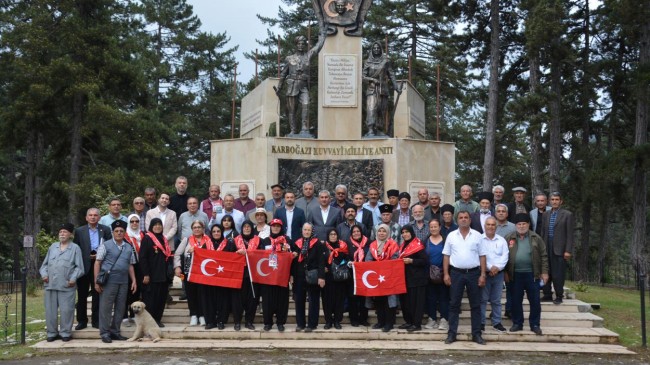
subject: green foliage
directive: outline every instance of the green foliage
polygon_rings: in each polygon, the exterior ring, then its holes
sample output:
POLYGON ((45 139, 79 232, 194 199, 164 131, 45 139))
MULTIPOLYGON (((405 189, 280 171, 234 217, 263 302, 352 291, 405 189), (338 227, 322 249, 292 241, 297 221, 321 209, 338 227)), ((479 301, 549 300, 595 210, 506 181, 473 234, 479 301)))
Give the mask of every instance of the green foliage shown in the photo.
POLYGON ((581 281, 577 281, 579 282, 575 282, 572 288, 575 291, 581 293, 585 293, 588 291, 589 287, 588 285, 581 281))

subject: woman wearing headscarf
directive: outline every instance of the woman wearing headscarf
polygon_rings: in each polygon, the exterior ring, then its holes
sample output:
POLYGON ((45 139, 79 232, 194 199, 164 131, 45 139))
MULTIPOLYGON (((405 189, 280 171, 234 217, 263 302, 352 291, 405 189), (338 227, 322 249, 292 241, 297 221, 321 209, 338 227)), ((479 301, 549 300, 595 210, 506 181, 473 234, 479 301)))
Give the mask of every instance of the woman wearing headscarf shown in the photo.
MULTIPOLYGON (((232 311, 234 322, 234 329, 238 332, 241 328, 241 321, 243 308, 240 294, 241 288, 233 288, 221 287, 219 290, 220 294, 218 298, 219 302, 219 311, 217 315, 217 325, 220 330, 224 328, 230 314, 232 311)), ((238 244, 234 238, 225 237, 217 248, 217 251, 232 252, 245 251, 246 249, 242 243, 238 244)), ((243 279, 242 281, 242 287, 244 284, 243 279)))
POLYGON ((225 215, 222 219, 221 221, 221 225, 223 228, 223 234, 224 238, 234 240, 235 237, 239 235, 235 227, 235 223, 233 217, 229 215, 225 215))
MULTIPOLYGON (((429 321, 425 327, 431 329, 448 330, 449 300, 449 288, 443 282, 439 283, 432 283, 430 280, 427 286, 427 290, 426 311, 429 317, 429 321), (437 321, 437 312, 440 312, 440 319, 437 321)), ((426 251, 430 266, 438 266, 442 273, 443 257, 442 251, 445 244, 445 240, 441 234, 441 224, 439 220, 434 219, 429 222, 429 229, 430 235, 426 243, 426 251)))
MULTIPOLYGON (((348 309, 350 321, 353 327, 358 327, 359 325, 370 326, 368 322, 368 310, 365 305, 366 297, 354 295, 354 281, 352 277, 347 282, 348 309)), ((363 229, 360 225, 356 224, 351 227, 351 232, 347 244, 349 252, 349 264, 356 262, 364 262, 369 250, 370 243, 367 237, 363 235, 363 229)))
MULTIPOLYGON (((367 253, 365 261, 379 261, 397 259, 399 255, 399 247, 395 241, 389 238, 390 229, 388 225, 381 223, 377 229, 376 240, 371 243, 368 254, 367 253)), ((394 327, 397 304, 397 295, 390 295, 388 296, 372 297, 377 314, 378 322, 371 327, 374 329, 382 329, 383 332, 389 332, 394 327)))
POLYGON ((181 241, 175 252, 174 259, 174 265, 175 275, 184 281, 185 289, 190 317, 190 326, 195 326, 199 324, 206 325, 206 323, 201 302, 201 298, 205 285, 194 283, 187 281, 189 271, 192 260, 192 256, 195 249, 198 248, 213 250, 214 249, 212 241, 209 236, 205 234, 205 223, 201 219, 192 221, 191 226, 192 234, 181 241), (184 261, 184 267, 180 264, 184 261))
MULTIPOLYGON (((139 260, 139 254, 142 241, 145 235, 140 229, 140 216, 137 214, 131 214, 128 218, 128 223, 129 221, 124 239, 127 243, 131 245, 136 261, 134 267, 136 282, 141 283, 143 278, 138 260, 139 260)), ((138 285, 135 293, 127 290, 127 300, 124 318, 127 327, 134 323, 134 314, 129 306, 134 302, 140 300, 141 296, 140 289, 141 291, 140 285, 138 285)), ((129 287, 131 287, 131 282, 129 277, 129 287)))
POLYGON ((426 286, 429 280, 428 270, 429 268, 428 257, 426 253, 424 244, 416 237, 414 229, 409 223, 401 228, 401 232, 403 240, 399 253, 399 258, 403 260, 405 265, 405 274, 407 293, 400 295, 400 301, 403 312, 405 323, 399 326, 400 329, 405 329, 409 332, 420 331, 423 317, 426 299, 426 286))
MULTIPOLYGON (((221 300, 223 288, 217 286, 205 285, 203 288, 203 294, 201 302, 206 324, 205 329, 207 330, 215 328, 222 330, 225 328, 225 324, 218 322, 220 311, 221 313, 221 304, 224 302, 221 300)), ((211 250, 216 250, 222 243, 226 241, 223 236, 223 227, 219 224, 214 224, 210 229, 210 239, 212 246, 211 250)))
POLYGON ((293 289, 296 313, 296 331, 300 331, 311 332, 318 327, 320 304, 320 294, 321 290, 325 285, 325 263, 327 259, 327 252, 324 245, 317 238, 313 236, 313 226, 309 223, 304 223, 302 230, 302 234, 300 238, 294 242, 292 248, 294 259, 292 263, 291 274, 293 278, 293 289), (315 273, 317 277, 316 283, 307 283, 306 276, 309 271, 315 273), (305 320, 305 306, 308 292, 309 298, 309 307, 307 324, 305 320))
MULTIPOLYGON (((269 331, 273 325, 273 316, 275 315, 278 329, 281 333, 285 330, 285 326, 287 320, 289 305, 289 288, 282 286, 259 284, 262 298, 262 303, 264 323, 264 331, 269 331)), ((272 219, 270 226, 270 236, 265 238, 261 242, 261 248, 266 249, 271 255, 275 252, 290 252, 291 248, 285 235, 282 234, 282 221, 278 219, 272 219)))
POLYGON ((335 281, 332 269, 335 266, 344 266, 347 270, 347 264, 349 259, 347 243, 340 240, 336 229, 333 228, 328 231, 328 237, 325 243, 327 250, 327 263, 325 269, 325 286, 323 289, 323 307, 325 319, 325 324, 324 329, 329 329, 333 326, 337 329, 342 329, 341 323, 343 318, 344 304, 348 280, 344 281, 335 281))
MULTIPOLYGON (((239 293, 241 297, 241 301, 242 305, 238 308, 233 308, 233 316, 236 318, 241 318, 244 311, 245 327, 250 330, 255 330, 254 322, 260 296, 260 290, 259 285, 251 282, 249 270, 245 268, 242 287, 239 293)), ((257 250, 261 248, 260 238, 254 234, 254 223, 247 219, 241 226, 241 234, 235 238, 236 247, 243 247, 236 252, 245 256, 247 251, 257 250)))
POLYGON ((160 327, 165 327, 161 322, 169 290, 169 279, 167 276, 167 269, 169 264, 173 263, 173 253, 167 239, 163 234, 163 226, 161 218, 155 218, 150 221, 149 230, 142 240, 139 255, 139 262, 143 277, 142 282, 142 299, 146 306, 147 310, 157 322, 160 327))

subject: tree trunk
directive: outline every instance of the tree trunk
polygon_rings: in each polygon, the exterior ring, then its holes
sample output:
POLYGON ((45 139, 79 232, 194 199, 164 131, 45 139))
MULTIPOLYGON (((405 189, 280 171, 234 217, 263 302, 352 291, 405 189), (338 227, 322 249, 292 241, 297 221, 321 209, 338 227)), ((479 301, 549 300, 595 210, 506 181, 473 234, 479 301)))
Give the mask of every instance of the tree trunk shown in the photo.
MULTIPOLYGON (((542 173, 542 161, 541 157, 543 153, 541 129, 540 112, 537 103, 532 103, 531 118, 529 130, 531 141, 531 173, 532 191, 533 197, 535 193, 544 192, 544 183, 542 173)), ((528 52, 529 58, 529 89, 530 96, 536 96, 539 92, 539 80, 540 76, 539 65, 539 53, 535 49, 528 52)))
POLYGON ((39 277, 39 252, 36 243, 36 238, 40 230, 41 225, 39 207, 40 209, 40 187, 42 183, 38 173, 42 159, 44 147, 44 139, 42 134, 34 128, 29 134, 27 138, 26 164, 25 175, 25 196, 24 219, 24 235, 33 237, 34 242, 33 247, 25 248, 25 266, 27 269, 27 275, 29 279, 35 279, 39 277))
POLYGON ((490 54, 490 70, 489 87, 486 131, 485 142, 483 185, 483 191, 491 191, 494 174, 495 142, 497 117, 498 95, 499 69, 499 56, 500 52, 499 37, 499 0, 491 0, 490 5, 490 23, 491 31, 490 54))
POLYGON ((551 62, 551 92, 549 106, 550 111, 549 142, 549 192, 559 191, 560 183, 560 166, 562 141, 561 134, 561 60, 558 59, 559 55, 555 54, 551 62))
POLYGON ((600 240, 598 248, 599 248, 597 263, 598 263, 598 273, 597 278, 599 283, 600 282, 602 286, 606 283, 605 256, 607 252, 609 239, 609 228, 610 224, 608 221, 610 203, 603 203, 605 204, 600 204, 601 218, 600 230, 599 234, 600 240))
MULTIPOLYGON (((641 15, 640 46, 638 70, 641 74, 637 76, 636 96, 637 100, 635 138, 634 146, 639 147, 647 144, 648 123, 649 93, 647 79, 648 68, 650 67, 650 13, 650 0, 645 0, 639 5, 645 15, 641 15)), ((633 240, 631 248, 631 257, 634 263, 638 263, 640 272, 646 272, 646 252, 645 248, 646 232, 646 212, 647 186, 646 175, 643 164, 645 157, 637 150, 634 165, 633 196, 633 240)))
POLYGON ((87 99, 83 93, 78 92, 74 95, 73 102, 73 113, 71 133, 71 161, 69 181, 68 210, 68 221, 72 223, 76 226, 78 225, 77 212, 78 200, 76 187, 79 182, 79 174, 81 159, 81 153, 82 139, 81 130, 83 122, 87 99))

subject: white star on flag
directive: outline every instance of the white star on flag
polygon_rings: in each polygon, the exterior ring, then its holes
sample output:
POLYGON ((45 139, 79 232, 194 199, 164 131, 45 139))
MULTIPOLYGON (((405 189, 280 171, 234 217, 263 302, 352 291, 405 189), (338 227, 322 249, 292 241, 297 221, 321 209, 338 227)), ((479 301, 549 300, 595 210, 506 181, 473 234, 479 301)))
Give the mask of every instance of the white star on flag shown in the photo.
POLYGON ((380 283, 385 281, 385 277, 382 275, 379 276, 379 281, 380 283))
POLYGON ((218 272, 224 272, 224 267, 220 265, 220 266, 217 267, 218 272))

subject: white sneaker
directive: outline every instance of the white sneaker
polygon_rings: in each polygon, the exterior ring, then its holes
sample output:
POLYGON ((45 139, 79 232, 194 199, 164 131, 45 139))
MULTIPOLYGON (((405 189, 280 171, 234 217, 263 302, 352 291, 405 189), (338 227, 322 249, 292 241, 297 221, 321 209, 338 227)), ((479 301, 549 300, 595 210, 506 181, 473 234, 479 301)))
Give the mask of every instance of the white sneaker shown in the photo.
POLYGON ((193 326, 199 325, 198 324, 198 320, 197 316, 193 315, 194 316, 191 316, 190 324, 188 325, 193 326))
POLYGON ((427 323, 424 327, 427 329, 434 329, 438 327, 438 321, 435 320, 431 318, 430 317, 427 323))
POLYGON ((438 329, 439 330, 447 331, 449 328, 448 321, 443 318, 441 318, 439 322, 438 329))
POLYGON ((201 326, 205 326, 206 324, 205 318, 202 316, 199 317, 199 322, 201 326))

